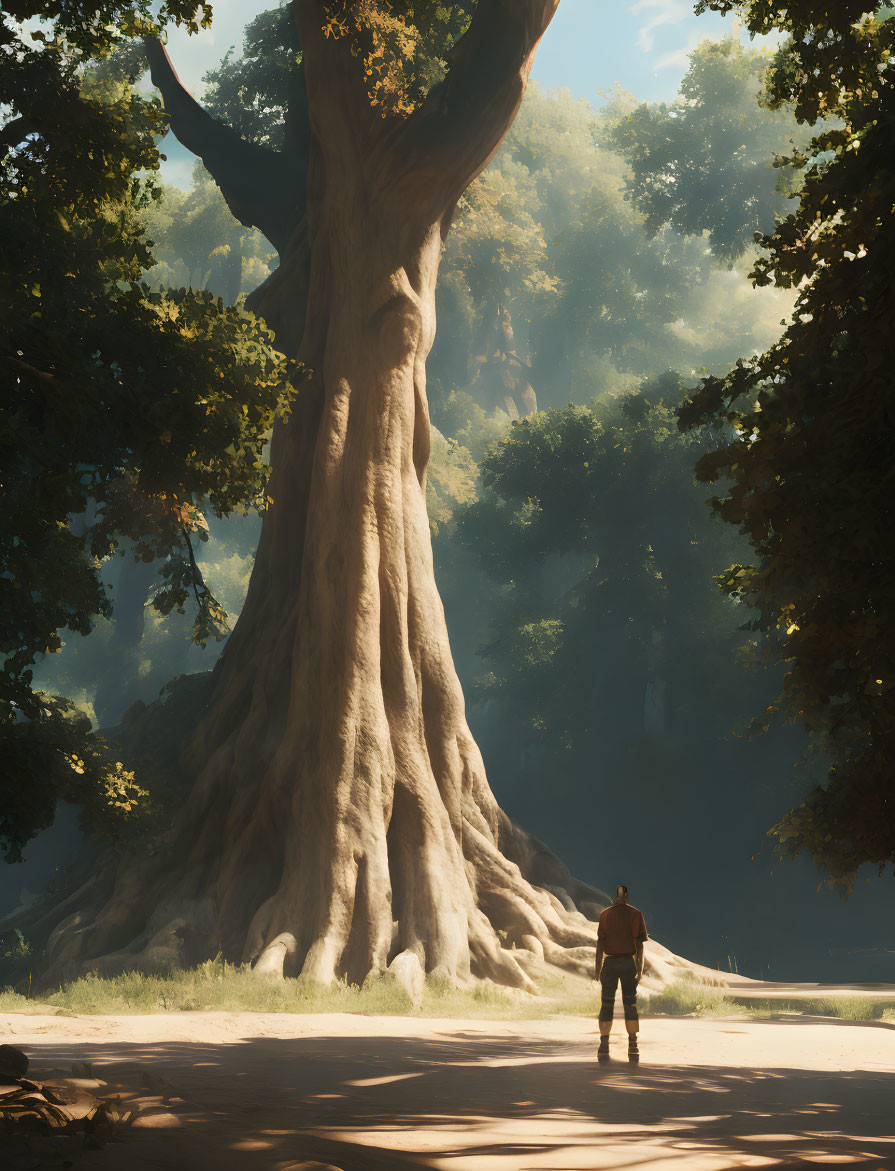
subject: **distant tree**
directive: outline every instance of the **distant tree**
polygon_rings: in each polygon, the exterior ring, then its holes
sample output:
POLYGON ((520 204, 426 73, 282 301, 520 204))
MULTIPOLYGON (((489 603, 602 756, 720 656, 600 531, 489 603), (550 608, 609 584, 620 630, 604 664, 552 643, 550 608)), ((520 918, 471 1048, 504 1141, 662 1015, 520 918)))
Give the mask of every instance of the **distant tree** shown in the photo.
POLYGON ((753 244, 755 232, 766 232, 789 211, 796 167, 775 165, 775 157, 792 155, 794 144, 804 144, 807 136, 784 103, 760 104, 764 75, 770 62, 769 51, 744 49, 736 39, 703 42, 693 53, 675 103, 641 104, 618 123, 608 139, 632 167, 625 188, 644 217, 647 231, 653 235, 667 224, 686 236, 707 233, 713 255, 730 263, 753 244))
POLYGON ((145 213, 146 235, 151 242, 153 258, 157 263, 144 276, 150 287, 163 289, 187 286, 197 290, 208 289, 222 298, 225 304, 235 304, 241 293, 252 290, 270 274, 273 256, 269 245, 256 229, 246 228, 233 218, 216 184, 200 163, 195 169, 192 189, 186 192, 171 186, 164 186, 158 199, 147 208, 145 213))
POLYGON ((534 88, 494 160, 462 200, 444 256, 438 294, 439 328, 430 364, 433 418, 451 434, 459 434, 476 399, 489 405, 469 373, 501 356, 500 310, 509 311, 516 350, 541 407, 588 400, 596 393, 636 389, 639 380, 668 368, 722 371, 740 354, 768 345, 790 303, 775 291, 757 298, 744 278, 722 266, 707 252, 702 240, 685 237, 669 226, 648 235, 642 214, 624 194, 629 168, 613 145, 614 128, 625 119, 634 99, 620 92, 599 111, 562 93, 547 95, 534 88))
MULTIPOLYGON (((152 261, 141 220, 155 190, 150 175, 159 167, 155 141, 166 125, 159 104, 135 96, 124 80, 89 67, 117 44, 116 25, 134 32, 159 28, 137 5, 70 6, 7 4, 0 25, 0 103, 10 114, 0 133, 0 461, 4 502, 0 518, 0 787, 0 848, 7 861, 16 861, 29 838, 52 821, 58 796, 79 802, 95 822, 113 826, 142 800, 141 788, 129 770, 90 733, 90 722, 71 702, 33 688, 34 663, 59 648, 63 630, 87 635, 95 618, 111 611, 103 580, 105 562, 124 540, 135 545, 138 557, 164 563, 153 602, 162 612, 196 603, 195 637, 200 642, 223 635, 222 610, 200 574, 193 550, 207 528, 201 507, 223 513, 259 500, 267 476, 261 457, 264 436, 287 389, 285 362, 270 346, 270 332, 242 310, 225 310, 208 294, 153 295, 140 281, 152 261), (28 35, 15 21, 37 15, 53 21, 28 35)), ((192 23, 193 5, 176 3, 159 14, 192 23)))
POLYGON ((677 746, 691 756, 694 737, 726 736, 747 709, 742 699, 749 677, 736 658, 749 639, 737 629, 737 609, 714 591, 711 574, 725 563, 737 543, 705 509, 705 490, 693 485, 692 466, 706 439, 702 434, 680 435, 673 410, 680 398, 682 379, 670 373, 615 401, 548 411, 513 425, 506 439, 490 449, 481 465, 482 495, 456 514, 458 536, 501 590, 501 602, 482 653, 489 670, 480 681, 480 697, 494 707, 494 721, 504 729, 507 742, 539 751, 559 765, 565 755, 579 772, 585 763, 651 744, 670 758, 677 746))
MULTIPOLYGON (((787 104, 806 126, 826 120, 805 151, 785 160, 803 176, 799 204, 763 242, 752 280, 797 289, 796 313, 779 342, 760 356, 742 361, 724 378, 707 378, 680 415, 683 426, 722 424, 723 444, 697 465, 703 481, 728 480, 731 486, 714 504, 720 516, 750 536, 755 563, 732 566, 722 578, 726 591, 756 612, 749 626, 763 635, 768 661, 786 668, 780 697, 754 724, 763 729, 774 718, 801 723, 830 765, 823 783, 774 828, 781 853, 806 851, 844 893, 851 889, 859 866, 895 862, 895 558, 892 541, 895 501, 892 459, 892 372, 895 367, 893 262, 895 234, 895 9, 868 11, 862 0, 780 2, 752 0, 744 14, 751 32, 789 34, 770 69, 767 101, 773 108, 787 104)), ((734 4, 713 0, 700 6, 728 12, 734 4)))

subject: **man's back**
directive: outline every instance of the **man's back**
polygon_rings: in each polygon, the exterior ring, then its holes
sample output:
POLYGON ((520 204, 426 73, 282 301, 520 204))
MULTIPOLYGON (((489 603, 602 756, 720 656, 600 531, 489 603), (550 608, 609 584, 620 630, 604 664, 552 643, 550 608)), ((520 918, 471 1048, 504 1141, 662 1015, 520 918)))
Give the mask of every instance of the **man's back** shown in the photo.
POLYGON ((648 937, 646 931, 644 918, 641 911, 628 903, 615 903, 604 910, 599 917, 598 940, 606 955, 634 955, 638 945, 643 943, 648 937))

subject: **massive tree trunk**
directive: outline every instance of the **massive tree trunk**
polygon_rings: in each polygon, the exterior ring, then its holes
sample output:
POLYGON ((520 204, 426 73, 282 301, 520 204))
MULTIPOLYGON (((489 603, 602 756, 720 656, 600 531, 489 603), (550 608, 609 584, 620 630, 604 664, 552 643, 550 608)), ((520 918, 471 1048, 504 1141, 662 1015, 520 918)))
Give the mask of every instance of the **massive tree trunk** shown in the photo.
POLYGON ((269 973, 358 980, 383 970, 398 953, 411 951, 424 969, 461 981, 475 975, 526 988, 545 960, 585 974, 592 972, 595 925, 587 919, 607 899, 575 882, 546 848, 510 824, 496 804, 467 721, 434 574, 424 490, 430 435, 424 363, 435 333, 435 287, 441 249, 457 199, 492 156, 519 106, 535 48, 558 0, 481 0, 471 29, 457 46, 447 80, 409 119, 382 119, 369 105, 357 61, 344 41, 323 38, 319 3, 296 3, 309 99, 307 208, 255 303, 303 365, 303 382, 291 416, 273 436, 268 508, 245 609, 214 673, 210 700, 186 751, 195 782, 164 854, 141 863, 124 861, 113 878, 94 875, 50 940, 51 974, 200 959, 219 950, 269 973))

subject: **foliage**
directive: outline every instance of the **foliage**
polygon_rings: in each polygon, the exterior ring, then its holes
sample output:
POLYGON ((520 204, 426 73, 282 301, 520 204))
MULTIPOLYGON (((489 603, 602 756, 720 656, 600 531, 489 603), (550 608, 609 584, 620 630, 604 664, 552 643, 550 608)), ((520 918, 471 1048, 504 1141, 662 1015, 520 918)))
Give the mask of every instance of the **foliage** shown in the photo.
POLYGON ((885 1019, 891 1011, 890 1004, 885 999, 846 994, 834 997, 819 997, 815 996, 795 998, 785 995, 756 997, 751 995, 738 995, 736 991, 704 985, 688 979, 680 979, 669 985, 659 994, 648 998, 648 1013, 674 1016, 691 1015, 706 1017, 738 1015, 759 1019, 784 1015, 820 1016, 853 1021, 869 1021, 885 1019))
POLYGON ((456 508, 466 504, 475 498, 477 469, 471 453, 456 440, 449 440, 433 428, 431 449, 426 481, 427 510, 433 535, 449 523, 456 508))
MULTIPOLYGON (((4 0, 4 13, 7 21, 22 24, 33 21, 50 22, 50 37, 80 59, 100 58, 116 47, 121 39, 158 33, 169 24, 185 26, 191 34, 211 25, 212 5, 197 3, 193 0, 164 0, 159 4, 152 4, 145 0, 28 0, 4 0)), ((38 39, 47 39, 47 32, 39 32, 38 39)))
POLYGON ((19 928, 0 933, 0 988, 28 979, 28 972, 32 954, 32 947, 19 928))
POLYGON ((113 978, 90 974, 45 997, 43 1003, 77 1014, 137 1015, 161 1012, 208 1010, 270 1012, 344 1012, 402 1014, 410 1012, 410 999, 390 975, 367 981, 362 987, 340 983, 325 987, 306 980, 292 979, 275 982, 255 975, 248 965, 233 965, 219 958, 204 963, 193 969, 166 973, 127 972, 113 978))
POLYGON ((279 150, 285 146, 285 119, 292 85, 296 84, 301 57, 296 27, 290 6, 284 5, 256 15, 244 28, 242 55, 234 59, 232 45, 225 54, 219 65, 205 74, 203 104, 211 114, 237 131, 244 139, 279 150))
MULTIPOLYGON (((101 728, 112 727, 135 701, 152 702, 168 682, 179 676, 210 670, 224 643, 210 643, 202 649, 192 641, 194 614, 175 610, 164 616, 147 604, 157 583, 158 563, 135 561, 130 543, 123 543, 117 555, 103 565, 103 577, 114 604, 110 617, 96 617, 89 639, 60 632, 62 647, 35 666, 33 684, 39 690, 67 695, 101 728)), ((226 623, 232 628, 241 611, 247 591, 261 519, 257 512, 244 515, 238 512, 226 518, 209 517, 209 540, 196 548, 196 560, 204 582, 226 611, 226 623)), ((148 784, 141 765, 141 784, 148 784)))
MULTIPOLYGON (((533 84, 494 161, 461 200, 443 258, 438 289, 438 332, 429 362, 429 391, 434 420, 449 435, 456 436, 457 392, 465 391, 488 412, 494 410, 474 372, 494 349, 499 310, 510 313, 516 351, 541 406, 586 400, 598 392, 616 394, 635 389, 639 380, 668 368, 722 372, 741 354, 769 344, 790 304, 789 294, 770 291, 757 297, 740 272, 725 270, 707 254, 704 244, 667 228, 648 236, 642 215, 624 195, 629 170, 613 145, 613 133, 635 104, 629 94, 617 93, 600 112, 562 91, 547 95, 533 84)), ((735 70, 735 62, 723 60, 724 69, 735 70)))
POLYGON ((744 1010, 722 989, 680 978, 667 986, 660 994, 649 997, 649 1012, 674 1016, 686 1016, 709 1017, 734 1015, 744 1010))
MULTIPOLYGON (((752 32, 777 28, 792 35, 771 66, 768 99, 772 107, 787 101, 801 120, 828 119, 806 150, 786 160, 803 174, 799 206, 764 240, 753 282, 798 290, 794 318, 779 342, 758 357, 741 361, 725 378, 707 378, 680 415, 683 427, 720 422, 722 445, 701 460, 697 473, 703 481, 729 480, 729 490, 714 502, 719 515, 748 535, 755 555, 754 564, 735 564, 720 579, 725 592, 754 610, 750 628, 763 634, 767 660, 786 668, 780 698, 754 724, 760 730, 776 719, 802 723, 829 761, 828 776, 773 829, 781 854, 806 850, 843 894, 851 889, 859 866, 895 861, 895 600, 891 534, 895 507, 891 459, 893 339, 893 215, 895 211, 895 17, 891 8, 869 16, 861 3, 807 0, 782 6, 769 0, 753 0, 744 11, 752 32)), ((720 1, 703 6, 727 10, 731 5, 720 1)))
MULTIPOLYGON (((325 7, 325 35, 350 39, 365 80, 371 104, 383 114, 408 115, 444 76, 446 54, 468 25, 473 5, 471 0, 455 0, 451 3, 421 3, 417 0, 331 0, 325 7)), ((234 59, 231 47, 218 67, 206 73, 205 108, 250 140, 281 150, 287 143, 286 113, 291 89, 296 83, 301 50, 290 6, 285 4, 257 15, 245 28, 242 56, 234 59)))
POLYGON ((823 998, 816 1003, 816 1011, 819 1015, 835 1017, 840 1019, 858 1021, 872 1020, 881 1017, 885 1006, 867 997, 844 995, 839 997, 823 998))
POLYGON ((469 451, 474 461, 480 461, 490 444, 503 437, 510 422, 508 414, 496 411, 489 414, 468 391, 453 389, 445 399, 436 402, 434 414, 439 424, 452 439, 469 451))
POLYGON ((867 4, 866 0, 792 0, 784 4, 773 0, 697 0, 697 11, 740 12, 751 35, 784 34, 789 38, 772 65, 768 88, 770 106, 780 102, 790 103, 799 121, 810 126, 829 116, 840 118, 853 97, 861 104, 872 95, 889 34, 884 32, 879 40, 879 22, 891 20, 892 6, 886 3, 867 4))
MULTIPOLYGON (((537 997, 483 981, 464 989, 435 974, 426 978, 422 1007, 414 1010, 407 995, 389 974, 365 981, 362 986, 336 983, 326 988, 300 978, 271 981, 255 974, 248 965, 234 965, 218 957, 192 969, 167 973, 128 972, 112 978, 90 974, 37 1000, 0 985, 0 1011, 30 1014, 127 1015, 193 1011, 320 1013, 340 1012, 464 1019, 546 1019, 557 1015, 594 1018, 599 1008, 599 989, 594 982, 557 979, 543 981, 537 997)), ((740 997, 726 989, 679 979, 655 995, 642 994, 641 1015, 777 1017, 781 1014, 821 1015, 851 1021, 891 1020, 893 1011, 887 1000, 850 995, 830 998, 740 997)), ((16 969, 16 987, 28 990, 27 962, 16 969)))
POLYGON ((710 572, 724 552, 700 491, 692 484, 692 465, 700 449, 701 437, 679 435, 672 410, 680 395, 680 378, 669 375, 614 403, 547 411, 513 424, 506 440, 490 448, 481 464, 482 498, 458 512, 458 537, 501 588, 501 599, 483 655, 491 670, 479 683, 516 742, 543 743, 554 758, 571 750, 576 760, 606 758, 607 746, 620 738, 642 744, 644 735, 663 738, 675 728, 686 739, 691 711, 698 710, 703 736, 711 725, 703 697, 711 690, 716 721, 730 725, 740 710, 744 676, 731 658, 746 639, 736 631, 735 610, 713 595, 710 572))
POLYGON ((755 232, 769 230, 789 209, 794 167, 775 165, 776 156, 793 154, 793 143, 803 145, 808 137, 784 104, 769 108, 758 104, 764 74, 769 64, 769 52, 743 49, 736 40, 705 41, 691 54, 689 68, 674 104, 639 105, 611 131, 610 141, 630 163, 631 171, 624 188, 644 216, 647 232, 653 235, 668 223, 685 236, 707 234, 714 256, 731 262, 752 244, 755 232))
POLYGON ((30 42, 6 15, 0 28, 0 100, 13 114, 2 133, 4 157, 0 179, 0 376, 0 461, 4 502, 0 530, 3 572, 0 576, 0 747, 3 819, 0 840, 7 861, 18 860, 22 845, 51 820, 58 795, 87 804, 95 821, 119 821, 139 804, 141 789, 126 767, 104 750, 72 703, 33 689, 34 662, 61 646, 60 630, 88 634, 95 618, 111 611, 101 576, 103 563, 126 537, 141 559, 165 561, 155 604, 162 613, 196 602, 195 638, 200 642, 223 635, 223 612, 199 572, 193 544, 208 532, 203 507, 221 514, 262 501, 266 475, 262 452, 275 410, 289 395, 286 364, 272 348, 270 332, 242 309, 225 307, 208 293, 157 294, 141 283, 141 273, 153 263, 141 220, 154 195, 151 174, 159 166, 155 140, 166 125, 158 103, 140 98, 115 77, 99 76, 84 63, 87 52, 105 53, 116 38, 89 28, 91 16, 65 6, 59 20, 30 42))
POLYGON ((8 863, 21 860, 21 848, 30 837, 53 824, 57 800, 60 796, 83 807, 85 828, 102 833, 113 839, 134 811, 144 803, 147 793, 103 739, 91 734, 90 720, 68 699, 21 687, 3 687, 15 697, 4 701, 2 732, 2 804, 0 808, 0 837, 8 863))
POLYGON ((324 35, 349 38, 354 54, 359 58, 371 104, 383 114, 409 115, 444 75, 447 54, 468 26, 473 9, 472 0, 433 3, 429 0, 326 0, 324 35))
POLYGON ((144 212, 146 235, 151 244, 155 265, 144 274, 144 280, 153 289, 162 290, 187 286, 197 289, 209 289, 227 304, 235 304, 241 294, 251 291, 269 275, 273 258, 269 245, 258 230, 245 228, 233 218, 217 185, 199 162, 195 168, 193 186, 187 193, 166 184, 144 212))

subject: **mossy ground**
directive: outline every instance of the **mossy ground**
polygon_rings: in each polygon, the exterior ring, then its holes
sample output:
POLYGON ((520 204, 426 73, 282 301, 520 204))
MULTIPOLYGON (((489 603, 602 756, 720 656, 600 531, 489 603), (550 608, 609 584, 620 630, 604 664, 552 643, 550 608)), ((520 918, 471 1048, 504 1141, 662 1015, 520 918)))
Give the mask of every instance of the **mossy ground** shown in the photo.
MULTIPOLYGON (((428 978, 421 1007, 415 1010, 407 993, 388 975, 365 982, 362 986, 341 983, 326 987, 299 979, 275 981, 257 977, 249 968, 214 960, 190 970, 161 975, 130 973, 108 979, 90 974, 53 993, 33 999, 9 989, 0 990, 0 1012, 117 1015, 210 1010, 240 1012, 336 1013, 341 1012, 375 1015, 417 1015, 461 1019, 534 1019, 564 1015, 596 1018, 599 1007, 599 991, 592 985, 558 981, 542 986, 541 995, 533 996, 485 983, 470 989, 453 988, 446 980, 428 978)), ((736 1015, 756 1018, 795 1013, 852 1020, 895 1020, 895 1003, 849 995, 820 999, 736 999, 724 990, 679 980, 660 995, 640 997, 643 1015, 718 1017, 736 1015)))

